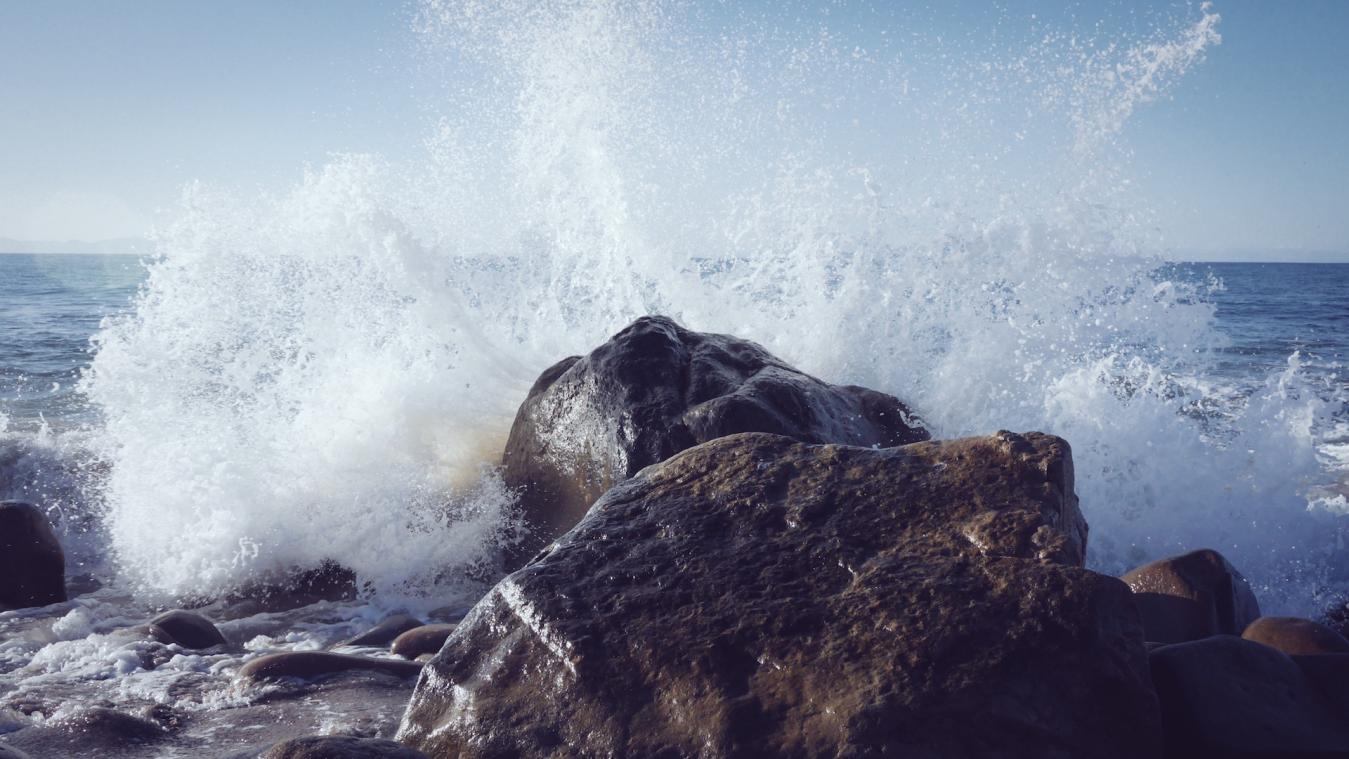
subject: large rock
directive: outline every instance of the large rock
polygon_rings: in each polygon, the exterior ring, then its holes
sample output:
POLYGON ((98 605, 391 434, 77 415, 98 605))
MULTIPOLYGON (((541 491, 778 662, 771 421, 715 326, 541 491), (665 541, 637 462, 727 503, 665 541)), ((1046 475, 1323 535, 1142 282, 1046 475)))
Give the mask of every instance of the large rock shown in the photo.
POLYGON ((1247 626, 1260 616, 1259 605, 1247 581, 1220 553, 1209 549, 1201 549, 1179 556, 1160 560, 1131 571, 1121 577, 1136 594, 1147 640, 1162 643, 1179 643, 1216 635, 1241 635, 1247 626))
POLYGON ((42 606, 67 600, 65 585, 65 568, 64 553, 45 514, 32 504, 16 501, 2 501, 0 505, 0 609, 42 606))
POLYGON ((1241 635, 1244 639, 1261 643, 1292 655, 1349 654, 1349 641, 1337 632, 1329 627, 1310 620, 1290 617, 1262 617, 1249 624, 1241 635))
POLYGON ((408 678, 418 675, 422 664, 398 659, 366 657, 315 651, 291 651, 265 655, 245 663, 238 671, 237 678, 241 681, 257 681, 290 678, 307 680, 330 675, 352 672, 376 672, 401 678, 408 678))
POLYGON ((148 624, 148 633, 156 640, 167 645, 175 644, 187 649, 202 649, 227 645, 226 640, 214 623, 198 613, 179 609, 165 612, 152 619, 148 624))
POLYGON ((531 389, 515 418, 504 454, 503 474, 506 484, 522 492, 523 515, 530 530, 522 545, 507 559, 508 569, 517 567, 553 539, 576 524, 600 494, 642 469, 698 444, 737 432, 771 432, 806 442, 888 447, 928 439, 920 423, 895 397, 860 387, 830 385, 792 368, 755 343, 730 336, 688 331, 666 317, 643 317, 585 357, 571 357, 546 370, 531 389))
POLYGON ((736 435, 701 445, 637 475, 604 495, 579 525, 533 562, 505 578, 470 612, 420 678, 397 737, 434 757, 657 756, 1150 757, 1160 751, 1160 725, 1139 623, 1128 588, 1118 580, 1082 569, 1087 527, 1078 509, 1068 445, 1054 436, 1001 433, 995 436, 883 449, 803 444, 767 433, 736 435))
POLYGON ((310 736, 288 740, 274 746, 261 755, 260 759, 427 759, 422 753, 385 739, 338 736, 310 736))
POLYGON ((1152 676, 1161 702, 1168 757, 1275 757, 1349 755, 1349 679, 1345 678, 1349 655, 1289 656, 1268 646, 1225 634, 1191 642, 1160 647, 1150 653, 1152 676))

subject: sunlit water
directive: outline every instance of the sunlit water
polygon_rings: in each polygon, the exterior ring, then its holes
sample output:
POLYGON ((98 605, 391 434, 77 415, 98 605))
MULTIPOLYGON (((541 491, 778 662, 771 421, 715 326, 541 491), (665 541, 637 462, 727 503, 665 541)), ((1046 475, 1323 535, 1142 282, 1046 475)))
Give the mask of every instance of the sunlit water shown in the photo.
POLYGON ((333 561, 355 570, 367 593, 360 603, 237 623, 266 631, 254 648, 319 646, 392 608, 419 610, 470 600, 481 587, 472 568, 510 533, 510 500, 493 471, 512 413, 538 372, 561 357, 586 351, 643 313, 668 313, 692 328, 744 335, 821 378, 884 389, 913 404, 939 437, 1043 429, 1072 443, 1082 506, 1092 529, 1088 563, 1108 573, 1199 545, 1222 549, 1253 581, 1267 610, 1313 614, 1341 589, 1349 563, 1340 557, 1349 444, 1345 375, 1347 266, 1162 265, 1146 202, 1130 191, 1127 122, 1220 43, 1216 13, 1189 6, 1112 28, 973 29, 957 39, 926 33, 887 8, 752 10, 658 2, 466 3, 430 0, 418 7, 411 41, 444 83, 427 107, 440 115, 417 162, 350 154, 303 174, 286 194, 262 197, 194 183, 150 259, 0 257, 0 411, 5 431, 0 487, 52 510, 76 568, 107 586, 56 611, 0 618, 25 632, 1 647, 10 695, 56 678, 83 700, 132 689, 140 699, 190 701, 202 710, 253 702, 222 691, 238 658, 184 660, 149 670, 104 634, 181 595, 218 593, 263 573, 333 561))

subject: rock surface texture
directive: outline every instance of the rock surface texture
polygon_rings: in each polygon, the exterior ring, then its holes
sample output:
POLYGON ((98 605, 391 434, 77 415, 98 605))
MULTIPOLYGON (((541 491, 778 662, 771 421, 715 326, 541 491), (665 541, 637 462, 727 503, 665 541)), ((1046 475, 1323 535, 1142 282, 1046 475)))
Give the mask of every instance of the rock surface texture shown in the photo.
POLYGON ((66 601, 64 553, 45 514, 34 505, 18 501, 1 501, 0 506, 0 610, 41 606, 66 601))
POLYGON ((1289 617, 1261 617, 1248 625, 1242 635, 1244 639, 1261 643, 1291 655, 1349 654, 1349 641, 1333 629, 1311 620, 1289 617))
POLYGON ((278 744, 262 754, 261 759, 426 759, 424 754, 391 741, 382 739, 338 736, 310 736, 294 739, 278 744))
POLYGON ((1208 549, 1201 549, 1179 556, 1157 561, 1131 571, 1121 578, 1135 592, 1147 640, 1162 643, 1180 643, 1217 635, 1241 635, 1247 626, 1260 616, 1259 605, 1247 581, 1220 553, 1208 549))
POLYGON ((928 439, 928 433, 895 397, 860 387, 831 385, 798 371, 753 342, 729 336, 689 331, 665 317, 643 317, 586 356, 567 358, 542 373, 517 413, 502 460, 505 484, 520 490, 529 536, 507 562, 512 570, 578 522, 599 495, 636 472, 695 445, 732 433, 768 431, 804 442, 889 447, 928 439))
POLYGON ((605 494, 579 525, 533 562, 504 579, 470 613, 422 673, 397 738, 433 757, 652 756, 1148 757, 1160 755, 1160 717, 1132 595, 1123 582, 1082 569, 1087 529, 1076 503, 1068 444, 1047 434, 998 435, 885 449, 805 444, 773 434, 743 434, 714 440, 650 468, 605 494))
POLYGON ((175 644, 188 649, 204 649, 228 644, 226 640, 214 623, 203 616, 194 612, 183 610, 171 610, 156 617, 148 623, 149 632, 154 639, 166 644, 175 644))

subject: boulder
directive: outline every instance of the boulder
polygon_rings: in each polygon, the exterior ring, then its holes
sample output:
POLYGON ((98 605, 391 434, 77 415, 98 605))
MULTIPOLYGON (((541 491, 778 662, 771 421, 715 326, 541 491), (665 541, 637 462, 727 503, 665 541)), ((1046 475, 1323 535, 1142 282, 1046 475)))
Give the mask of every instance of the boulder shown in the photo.
POLYGON ((290 740, 277 744, 261 755, 261 759, 427 759, 425 754, 392 741, 383 739, 339 736, 310 736, 290 740))
POLYGON ((1310 620, 1290 617, 1262 617, 1249 624, 1241 635, 1245 639, 1264 644, 1291 655, 1340 654, 1349 653, 1349 641, 1331 628, 1310 620))
POLYGON ((434 624, 421 626, 403 633, 392 643, 391 652, 402 657, 415 660, 422 654, 434 654, 440 650, 445 641, 456 628, 458 624, 434 624))
POLYGON ((156 617, 149 622, 148 631, 152 638, 167 645, 175 644, 187 649, 203 649, 219 646, 227 645, 227 641, 214 624, 202 615, 184 610, 171 610, 156 617))
POLYGON ((508 569, 516 568, 549 542, 576 524, 597 498, 616 483, 687 448, 726 435, 743 432, 771 432, 804 442, 889 447, 927 439, 929 435, 905 406, 892 396, 859 387, 830 385, 789 366, 753 342, 729 336, 693 332, 662 316, 642 317, 586 356, 567 358, 542 373, 517 413, 504 453, 502 474, 507 485, 521 492, 522 514, 529 530, 520 546, 506 560, 508 569))
POLYGON ((33 504, 16 501, 0 501, 0 609, 35 607, 66 601, 64 553, 45 514, 33 504))
POLYGON ((361 671, 377 672, 402 678, 417 676, 422 668, 422 664, 396 659, 365 657, 314 651, 294 651, 266 655, 250 661, 240 668, 237 675, 240 680, 264 680, 284 678, 310 679, 339 673, 361 671))
POLYGON ((434 757, 658 756, 1151 757, 1160 752, 1160 722, 1133 596, 1121 581, 1082 569, 1087 527, 1077 507, 1068 445, 1051 435, 1001 433, 988 437, 881 449, 800 443, 774 434, 744 434, 713 440, 647 469, 605 494, 578 525, 532 562, 503 579, 466 617, 420 677, 396 738, 434 757))
POLYGON ((339 644, 345 646, 359 646, 378 647, 387 646, 402 634, 410 630, 423 626, 423 622, 407 614, 399 614, 387 618, 371 629, 339 644))
POLYGON ((1344 712, 1346 683, 1343 666, 1333 667, 1348 655, 1293 657, 1267 646, 1226 634, 1155 649, 1150 655, 1152 674, 1162 711, 1168 757, 1277 757, 1343 755, 1349 752, 1349 712, 1344 712))
POLYGON ((1121 578, 1134 591, 1143 622, 1147 640, 1163 643, 1179 643, 1216 635, 1240 635, 1250 623, 1260 616, 1259 605, 1247 581, 1220 553, 1209 549, 1201 549, 1179 556, 1160 560, 1131 571, 1121 578))

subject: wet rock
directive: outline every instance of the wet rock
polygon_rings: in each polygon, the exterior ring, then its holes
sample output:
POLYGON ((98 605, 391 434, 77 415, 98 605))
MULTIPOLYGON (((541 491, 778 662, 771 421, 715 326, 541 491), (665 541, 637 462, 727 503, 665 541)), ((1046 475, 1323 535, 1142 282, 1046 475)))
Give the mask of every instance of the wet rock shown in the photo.
POLYGON ((153 639, 166 645, 175 644, 187 649, 203 649, 219 646, 227 645, 227 641, 214 624, 203 616, 193 612, 182 610, 172 610, 159 615, 151 620, 148 626, 148 632, 153 639))
POLYGON ((435 654, 440 650, 445 641, 456 628, 458 624, 433 624, 421 626, 403 633, 392 643, 391 652, 396 655, 413 660, 424 654, 435 654))
POLYGON ((91 740, 102 742, 119 743, 131 742, 135 743, 162 738, 166 733, 165 728, 157 722, 111 708, 97 707, 80 711, 55 721, 55 725, 65 731, 86 736, 91 740))
POLYGON ((425 754, 390 740, 339 736, 312 736, 289 740, 274 746, 263 754, 261 759, 427 759, 425 754))
MULTIPOLYGON (((342 601, 355 599, 358 591, 356 576, 352 571, 333 562, 326 562, 319 567, 307 569, 297 568, 280 576, 264 577, 231 591, 223 599, 222 618, 235 619, 262 613, 274 613, 298 608, 325 601, 342 601)), ((212 599, 201 599, 203 605, 212 599)))
POLYGON ((1165 643, 1179 643, 1216 635, 1240 635, 1250 623, 1260 616, 1259 605, 1247 581, 1221 554, 1208 548, 1158 561, 1133 570, 1122 577, 1134 592, 1143 621, 1147 640, 1165 643))
POLYGON ((754 343, 734 337, 688 331, 666 317, 642 317, 585 357, 569 357, 545 371, 532 388, 514 420, 503 458, 503 480, 522 494, 523 515, 531 532, 506 562, 512 570, 579 521, 593 502, 614 484, 691 446, 737 432, 771 432, 806 442, 888 447, 927 439, 928 434, 902 403, 888 395, 859 387, 830 385, 795 369, 754 343))
POLYGON ((1310 620, 1290 617, 1262 617, 1249 624, 1241 636, 1245 639, 1264 644, 1291 655, 1340 654, 1349 653, 1349 641, 1329 627, 1310 620))
POLYGON ((886 449, 806 444, 768 434, 735 435, 703 444, 642 472, 606 493, 577 526, 530 564, 506 577, 472 610, 420 678, 396 737, 434 757, 677 756, 1150 757, 1160 752, 1160 721, 1133 596, 1121 581, 1082 569, 1087 529, 1076 504, 1068 445, 1046 434, 999 435, 886 449))
POLYGON ((1232 636, 1223 635, 1157 648, 1150 655, 1153 680, 1161 703, 1168 757, 1316 756, 1349 751, 1349 712, 1344 712, 1344 690, 1343 669, 1318 677, 1316 671, 1326 666, 1322 660, 1345 660, 1348 656, 1336 655, 1293 658, 1273 648, 1232 636))
POLYGON ((403 678, 416 676, 422 668, 421 664, 395 659, 365 657, 314 651, 294 651, 266 655, 250 661, 241 667, 237 675, 240 680, 263 680, 285 678, 309 679, 343 672, 364 671, 377 672, 403 678))
POLYGON ((30 755, 15 747, 9 746, 0 741, 0 759, 33 759, 30 755))
POLYGON ((66 601, 64 553, 45 514, 34 505, 18 501, 0 501, 0 608, 21 608, 41 606, 66 601))
POLYGON ((400 614, 389 617, 370 629, 339 644, 343 646, 360 646, 379 647, 388 645, 403 633, 423 625, 423 622, 414 617, 404 614, 400 614))

